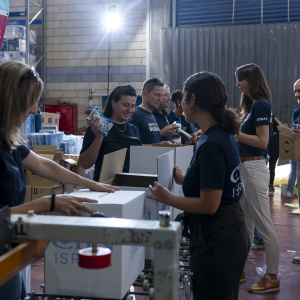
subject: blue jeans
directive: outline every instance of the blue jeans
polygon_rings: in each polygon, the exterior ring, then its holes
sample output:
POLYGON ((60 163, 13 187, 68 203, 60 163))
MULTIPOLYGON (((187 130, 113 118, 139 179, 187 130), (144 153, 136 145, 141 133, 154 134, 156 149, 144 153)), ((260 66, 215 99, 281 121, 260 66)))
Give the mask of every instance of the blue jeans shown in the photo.
POLYGON ((253 243, 257 245, 264 245, 263 239, 261 237, 258 233, 255 227, 254 232, 254 236, 253 243))
POLYGON ((290 171, 287 190, 288 191, 291 193, 293 193, 293 191, 295 184, 297 173, 297 161, 294 161, 290 160, 291 171, 290 171))
POLYGON ((27 296, 26 291, 26 289, 23 277, 22 272, 20 272, 12 278, 1 286, 0 287, 0 300, 18 300, 22 299, 22 300, 27 296))

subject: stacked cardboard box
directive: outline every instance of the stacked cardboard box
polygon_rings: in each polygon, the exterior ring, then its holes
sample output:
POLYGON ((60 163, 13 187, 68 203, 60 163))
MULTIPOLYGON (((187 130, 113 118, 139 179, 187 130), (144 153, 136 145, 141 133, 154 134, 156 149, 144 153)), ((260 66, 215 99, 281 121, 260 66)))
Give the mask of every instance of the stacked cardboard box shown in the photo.
MULTIPOLYGON (((8 25, 6 28, 2 44, 0 56, 0 62, 13 61, 20 61, 25 63, 26 43, 26 31, 25 27, 20 26, 16 25, 8 25)), ((29 65, 35 65, 37 60, 36 59, 37 46, 36 43, 36 33, 33 31, 31 31, 30 36, 30 46, 29 53, 30 51, 29 65)))

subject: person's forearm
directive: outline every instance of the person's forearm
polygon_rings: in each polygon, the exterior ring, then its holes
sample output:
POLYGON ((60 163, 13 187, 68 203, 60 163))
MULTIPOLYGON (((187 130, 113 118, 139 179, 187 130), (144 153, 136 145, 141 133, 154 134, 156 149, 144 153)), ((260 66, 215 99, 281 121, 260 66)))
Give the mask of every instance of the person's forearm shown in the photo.
POLYGON ((171 206, 189 213, 200 214, 213 214, 217 211, 216 210, 215 206, 209 201, 205 201, 199 197, 181 197, 173 194, 168 198, 166 202, 162 202, 164 203, 171 206))
POLYGON ((103 137, 102 134, 100 138, 95 138, 95 139, 91 145, 85 152, 80 155, 80 158, 81 164, 84 169, 88 169, 94 165, 97 159, 101 145, 103 140, 103 137))
POLYGON ((30 202, 25 204, 10 208, 12 214, 27 214, 29 210, 34 210, 34 213, 38 214, 42 214, 46 212, 50 211, 51 203, 51 196, 46 196, 41 198, 30 202))
POLYGON ((266 149, 267 148, 267 144, 265 140, 261 139, 256 135, 248 135, 241 132, 238 132, 240 133, 236 136, 235 137, 237 140, 247 145, 258 148, 262 149, 266 149))

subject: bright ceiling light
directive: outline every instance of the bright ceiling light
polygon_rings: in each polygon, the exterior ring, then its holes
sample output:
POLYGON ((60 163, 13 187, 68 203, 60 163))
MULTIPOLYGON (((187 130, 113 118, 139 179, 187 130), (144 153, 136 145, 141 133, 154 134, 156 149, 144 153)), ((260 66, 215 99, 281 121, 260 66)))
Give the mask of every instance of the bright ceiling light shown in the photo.
POLYGON ((115 31, 116 30, 122 26, 122 20, 121 15, 116 12, 112 11, 108 13, 107 13, 104 18, 104 24, 105 28, 111 31, 115 31))

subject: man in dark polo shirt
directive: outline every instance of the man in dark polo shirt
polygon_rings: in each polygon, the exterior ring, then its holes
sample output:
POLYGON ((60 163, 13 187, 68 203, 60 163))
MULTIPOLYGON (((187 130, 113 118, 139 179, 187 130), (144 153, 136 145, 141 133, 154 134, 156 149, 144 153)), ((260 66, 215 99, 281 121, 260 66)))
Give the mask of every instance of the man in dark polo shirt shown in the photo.
POLYGON ((145 81, 143 86, 142 93, 142 104, 138 107, 136 107, 134 112, 131 117, 130 123, 131 123, 137 127, 141 134, 142 140, 142 144, 147 144, 160 143, 161 139, 161 136, 170 135, 174 130, 174 124, 161 130, 160 129, 155 118, 152 113, 154 109, 158 109, 163 97, 164 91, 164 83, 160 79, 156 78, 150 78, 145 81))
MULTIPOLYGON (((164 91, 163 96, 158 108, 153 110, 153 114, 160 129, 162 134, 163 130, 168 128, 168 130, 170 129, 174 134, 174 129, 179 126, 172 124, 169 126, 170 124, 167 117, 168 113, 165 109, 170 107, 170 103, 172 99, 170 91, 170 88, 166 85, 164 85, 164 91)), ((161 141, 172 141, 172 134, 166 135, 161 134, 161 141)))

